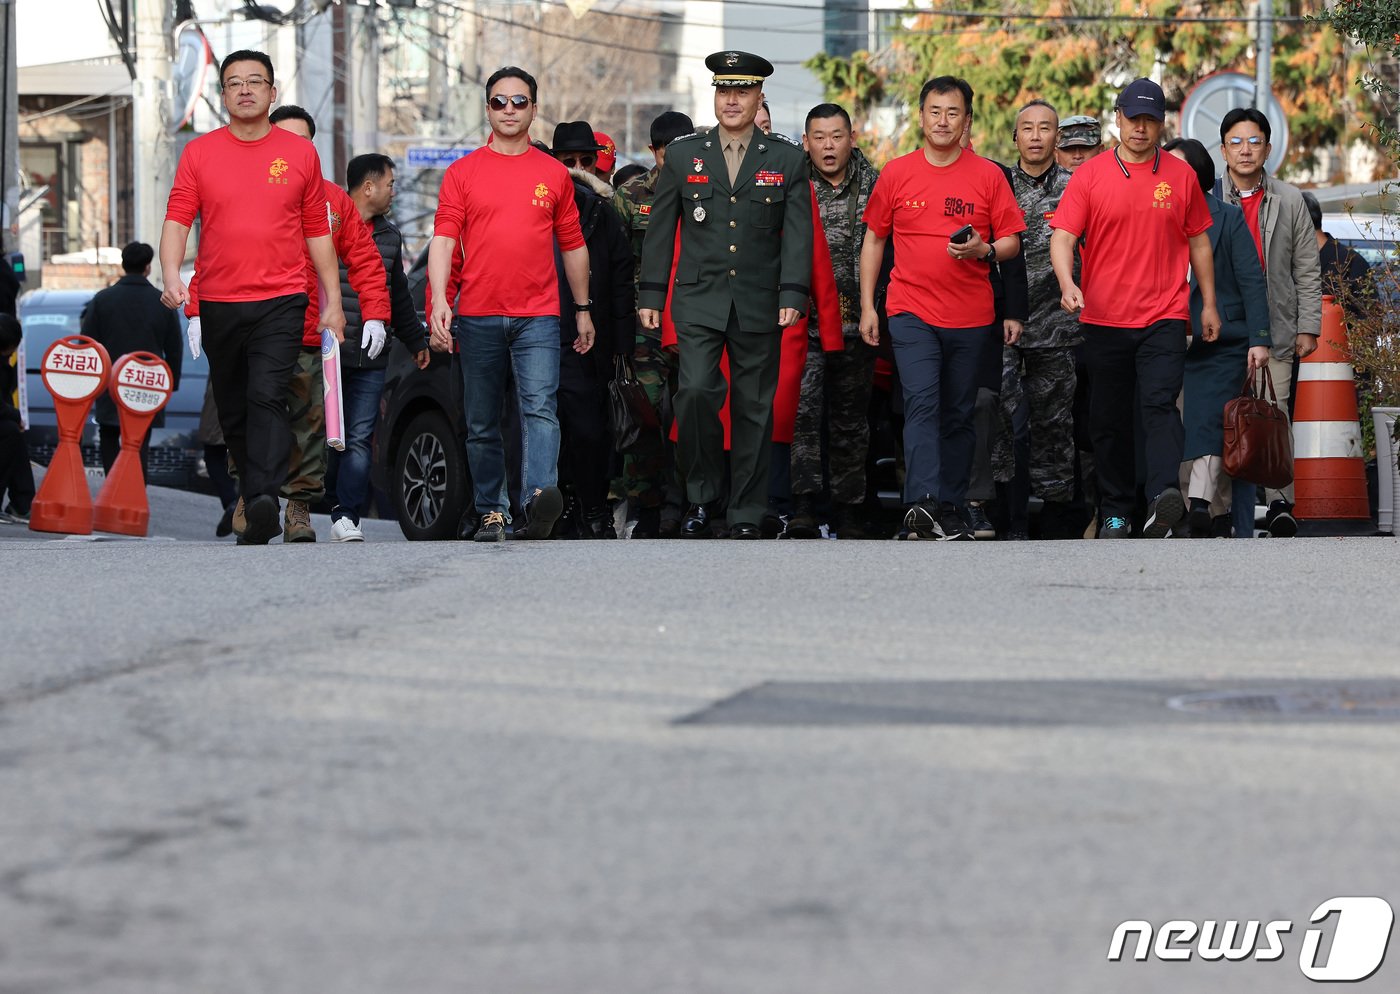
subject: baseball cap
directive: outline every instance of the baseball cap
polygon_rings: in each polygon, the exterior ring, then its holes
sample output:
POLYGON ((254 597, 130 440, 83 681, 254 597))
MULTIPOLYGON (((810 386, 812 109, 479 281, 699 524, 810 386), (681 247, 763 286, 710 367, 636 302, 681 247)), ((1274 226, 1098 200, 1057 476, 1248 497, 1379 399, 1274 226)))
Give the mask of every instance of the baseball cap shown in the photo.
POLYGON ((1064 119, 1060 122, 1056 144, 1056 148, 1085 147, 1096 147, 1102 143, 1100 122, 1095 118, 1083 115, 1075 115, 1064 119))
POLYGON ((616 162, 616 143, 605 133, 594 131, 594 140, 600 147, 596 161, 596 168, 604 173, 611 172, 616 162))
POLYGON ((1163 122, 1165 115, 1165 98, 1161 86, 1146 77, 1132 80, 1120 93, 1114 106, 1130 118, 1145 115, 1163 122))

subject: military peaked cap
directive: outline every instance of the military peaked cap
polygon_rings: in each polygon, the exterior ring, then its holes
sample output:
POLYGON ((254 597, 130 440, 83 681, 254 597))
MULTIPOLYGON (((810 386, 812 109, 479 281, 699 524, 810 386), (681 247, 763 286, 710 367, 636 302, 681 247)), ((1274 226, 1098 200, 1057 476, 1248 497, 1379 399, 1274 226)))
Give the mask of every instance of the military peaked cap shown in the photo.
POLYGON ((739 51, 716 52, 706 58, 704 65, 714 73, 712 85, 716 87, 745 87, 761 85, 774 71, 772 64, 767 60, 759 56, 739 51))

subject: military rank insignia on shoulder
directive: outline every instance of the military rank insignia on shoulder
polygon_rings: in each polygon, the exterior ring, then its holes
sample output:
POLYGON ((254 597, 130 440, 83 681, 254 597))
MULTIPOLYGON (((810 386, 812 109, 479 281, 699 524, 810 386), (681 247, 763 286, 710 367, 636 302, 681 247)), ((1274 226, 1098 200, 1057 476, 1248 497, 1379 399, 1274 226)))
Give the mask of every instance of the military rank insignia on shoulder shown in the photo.
POLYGON ((801 144, 796 140, 783 133, 769 132, 765 133, 768 138, 780 140, 799 149, 801 148, 801 144))
POLYGON ((667 144, 667 148, 687 140, 699 138, 705 136, 700 132, 694 132, 683 135, 677 137, 667 144))

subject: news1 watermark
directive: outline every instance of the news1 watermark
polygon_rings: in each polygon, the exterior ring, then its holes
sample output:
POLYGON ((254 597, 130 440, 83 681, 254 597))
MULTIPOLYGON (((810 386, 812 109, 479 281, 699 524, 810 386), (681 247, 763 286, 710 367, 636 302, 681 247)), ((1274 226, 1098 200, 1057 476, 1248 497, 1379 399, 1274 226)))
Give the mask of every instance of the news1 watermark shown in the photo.
MULTIPOLYGON (((1145 920, 1127 920, 1115 927, 1106 956, 1111 962, 1157 960, 1165 962, 1189 962, 1194 958, 1207 962, 1271 962, 1285 957, 1291 938, 1300 931, 1291 920, 1256 921, 1172 920, 1155 927, 1145 920)), ((1324 953, 1322 944, 1327 928, 1302 928, 1297 966, 1306 978, 1315 982, 1360 982, 1372 976, 1384 961, 1394 922, 1392 906, 1383 898, 1370 896, 1333 897, 1319 904, 1308 918, 1314 926, 1330 922, 1331 945, 1324 953)))

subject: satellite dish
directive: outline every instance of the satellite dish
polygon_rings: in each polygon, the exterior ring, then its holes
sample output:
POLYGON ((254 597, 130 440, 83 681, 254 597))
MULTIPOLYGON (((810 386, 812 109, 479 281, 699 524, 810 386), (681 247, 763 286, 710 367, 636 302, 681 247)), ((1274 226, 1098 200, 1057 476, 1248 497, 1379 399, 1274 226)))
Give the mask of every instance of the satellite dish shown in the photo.
MULTIPOLYGON (((1188 94, 1181 109, 1181 131, 1183 136, 1200 141, 1210 153, 1218 176, 1224 176, 1225 163, 1220 150, 1220 125, 1227 113, 1235 109, 1255 106, 1256 81, 1252 76, 1235 72, 1219 72, 1204 78, 1188 94)), ((1271 92, 1266 94, 1261 109, 1271 126, 1271 152, 1265 162, 1265 169, 1272 175, 1276 175, 1287 154, 1289 137, 1287 120, 1278 99, 1271 92)))
POLYGON ((201 29, 196 24, 184 23, 176 31, 176 53, 172 70, 172 80, 174 91, 173 107, 175 112, 170 122, 169 131, 173 134, 178 132, 188 124, 204 93, 209 69, 214 61, 211 47, 201 29))

